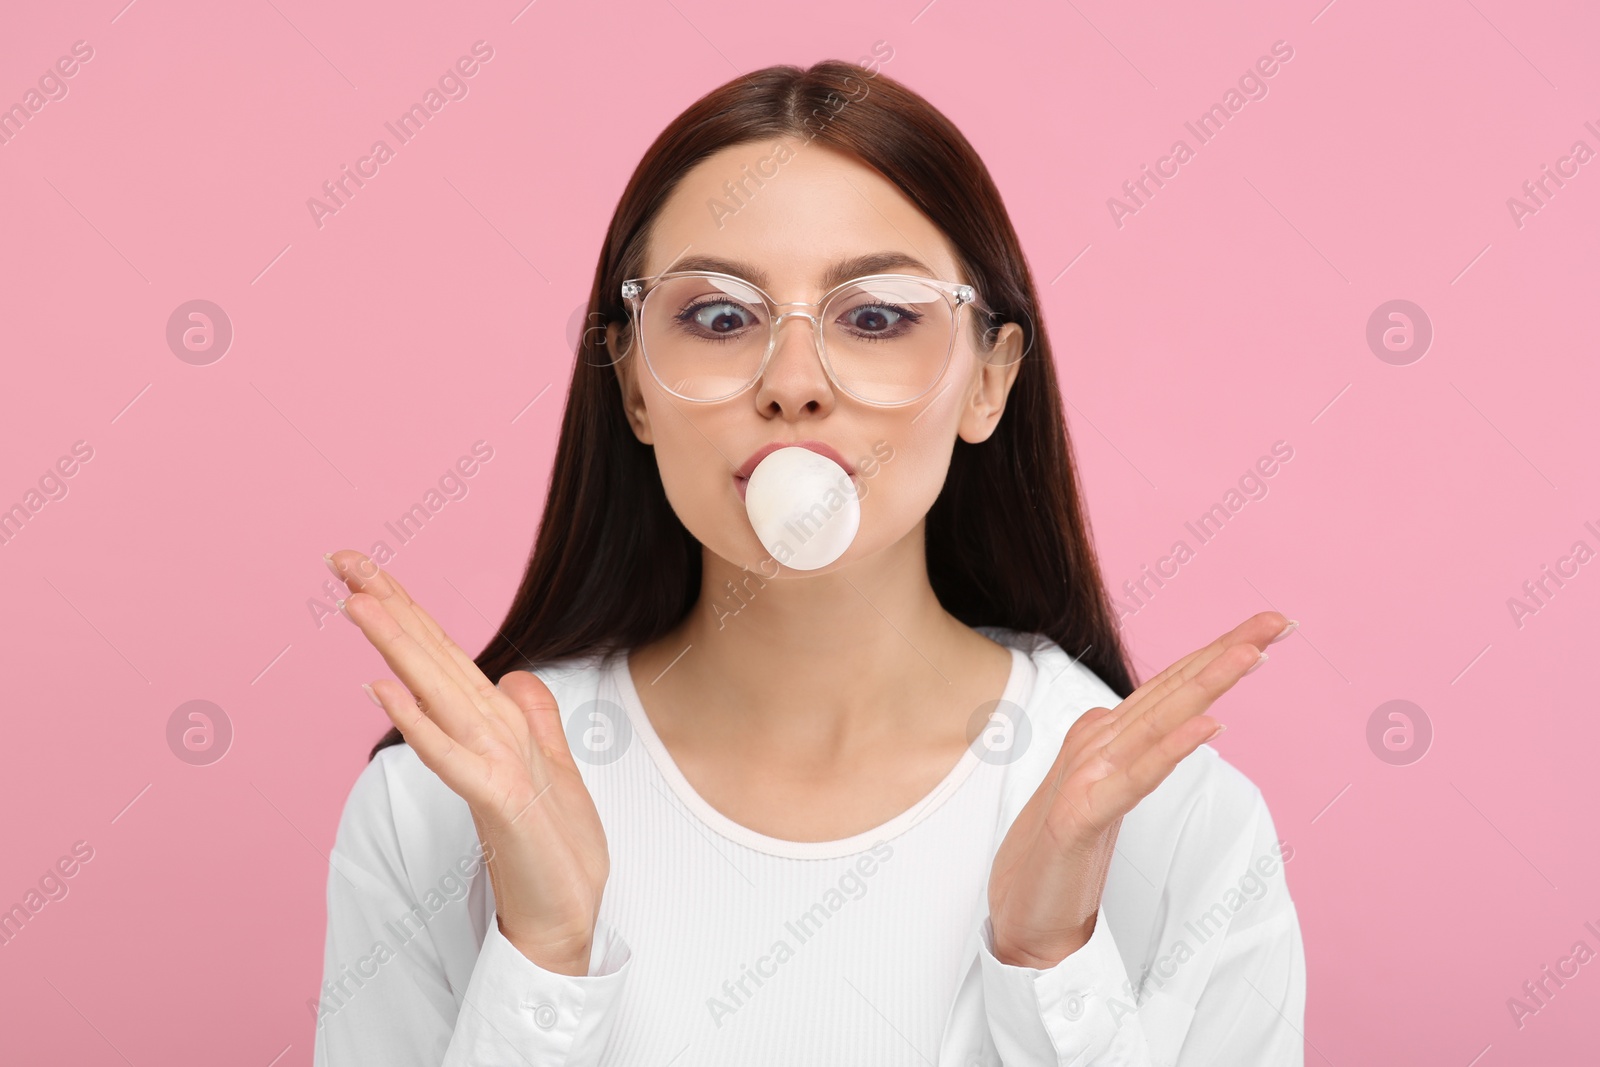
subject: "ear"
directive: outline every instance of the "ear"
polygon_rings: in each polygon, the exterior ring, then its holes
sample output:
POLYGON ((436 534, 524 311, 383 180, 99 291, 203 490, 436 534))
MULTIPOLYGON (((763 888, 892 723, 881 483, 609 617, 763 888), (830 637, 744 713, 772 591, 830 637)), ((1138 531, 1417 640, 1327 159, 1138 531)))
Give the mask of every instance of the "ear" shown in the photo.
POLYGON ((986 352, 978 352, 969 398, 962 410, 958 430, 961 439, 974 444, 983 442, 991 436, 1002 415, 1007 397, 1020 369, 1023 352, 1023 330, 1018 323, 1006 323, 993 336, 992 347, 986 352))
POLYGON ((654 445, 648 412, 643 399, 638 372, 638 354, 632 351, 619 358, 614 355, 619 351, 619 326, 615 323, 607 325, 604 346, 605 353, 612 358, 612 366, 617 376, 625 413, 636 437, 643 444, 654 445))

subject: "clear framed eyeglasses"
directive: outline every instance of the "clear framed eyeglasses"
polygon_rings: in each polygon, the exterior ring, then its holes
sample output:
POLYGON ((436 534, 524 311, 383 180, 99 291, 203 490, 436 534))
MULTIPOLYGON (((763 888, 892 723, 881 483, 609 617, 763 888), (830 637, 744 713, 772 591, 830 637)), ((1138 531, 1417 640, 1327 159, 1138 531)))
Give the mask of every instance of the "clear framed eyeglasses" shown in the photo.
POLYGON ((757 285, 733 275, 701 271, 678 271, 624 281, 621 288, 635 327, 635 342, 660 387, 683 400, 710 402, 728 399, 744 391, 764 373, 786 318, 810 319, 822 365, 835 388, 873 406, 899 406, 925 395, 943 374, 952 352, 962 308, 977 302, 973 286, 908 274, 873 274, 842 282, 816 302, 779 303, 757 285))

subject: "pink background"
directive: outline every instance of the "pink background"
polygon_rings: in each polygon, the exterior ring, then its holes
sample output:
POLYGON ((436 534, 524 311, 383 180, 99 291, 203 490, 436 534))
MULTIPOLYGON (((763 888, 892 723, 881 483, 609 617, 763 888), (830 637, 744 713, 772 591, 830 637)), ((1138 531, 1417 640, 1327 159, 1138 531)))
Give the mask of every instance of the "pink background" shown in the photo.
POLYGON ((1520 627, 1506 602, 1580 540, 1600 551, 1594 427, 1600 159, 1589 162, 1519 228, 1506 201, 1600 124, 1594 9, 1576 2, 1331 3, 1117 4, 827 3, 780 10, 727 2, 412 4, 107 2, 15 6, 0 37, 0 105, 17 101, 80 39, 94 55, 0 152, 5 419, 0 420, 0 505, 10 506, 81 439, 94 453, 0 553, 7 697, 0 906, 15 904, 79 840, 95 855, 0 954, 0 1057, 8 1062, 309 1064, 323 940, 327 854, 346 793, 387 721, 357 688, 385 668, 356 630, 307 606, 324 598, 323 551, 370 545, 479 439, 494 455, 392 565, 465 647, 478 649, 510 601, 542 504, 581 306, 610 209, 647 142, 695 97, 743 71, 893 49, 884 71, 926 95, 972 139, 1000 185, 1042 291, 1108 583, 1137 578, 1277 440, 1294 459, 1125 624, 1145 675, 1268 605, 1303 623, 1225 703, 1221 751, 1260 785, 1295 856, 1288 869, 1309 958, 1308 1065, 1593 1063, 1600 964, 1592 961, 1519 1029, 1506 1002, 1600 925, 1594 672, 1600 562, 1590 562, 1520 627), (319 229, 305 205, 479 39, 495 51, 455 100, 319 229), (1106 201, 1159 157, 1279 39, 1295 51, 1228 125, 1119 228, 1106 201), (235 732, 226 757, 205 767, 179 761, 165 739, 173 709, 194 698, 221 705, 235 732), (177 359, 164 337, 173 310, 195 298, 220 304, 235 329, 225 357, 201 367, 177 359), (1368 748, 1368 717, 1394 698, 1415 702, 1434 729, 1426 759, 1392 766, 1368 748), (1423 359, 1384 363, 1366 343, 1368 316, 1394 298, 1420 304, 1435 330, 1423 359))

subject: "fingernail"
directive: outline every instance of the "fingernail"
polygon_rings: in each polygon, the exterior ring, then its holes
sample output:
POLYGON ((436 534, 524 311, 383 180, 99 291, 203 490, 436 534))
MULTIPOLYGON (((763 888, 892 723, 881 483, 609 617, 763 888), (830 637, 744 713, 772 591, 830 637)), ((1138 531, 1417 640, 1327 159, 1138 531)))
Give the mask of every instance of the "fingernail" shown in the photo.
POLYGON ((328 568, 333 574, 335 578, 344 581, 345 577, 339 570, 332 557, 332 553, 325 553, 323 557, 328 568))
POLYGON ((371 701, 376 705, 381 708, 383 707, 381 700, 376 696, 375 692, 370 684, 363 683, 361 687, 366 693, 371 701))
POLYGON ((337 602, 337 609, 349 620, 353 622, 354 621, 351 617, 346 606, 346 599, 339 599, 337 602))
POLYGON ((1291 620, 1268 644, 1275 643, 1284 639, 1290 635, 1298 626, 1298 620, 1291 620))
POLYGON ((1254 664, 1243 673, 1247 675, 1258 669, 1268 658, 1267 653, 1261 652, 1254 664))
POLYGON ((1225 732, 1228 728, 1226 724, 1219 724, 1215 730, 1206 738, 1204 743, 1209 743, 1225 732))

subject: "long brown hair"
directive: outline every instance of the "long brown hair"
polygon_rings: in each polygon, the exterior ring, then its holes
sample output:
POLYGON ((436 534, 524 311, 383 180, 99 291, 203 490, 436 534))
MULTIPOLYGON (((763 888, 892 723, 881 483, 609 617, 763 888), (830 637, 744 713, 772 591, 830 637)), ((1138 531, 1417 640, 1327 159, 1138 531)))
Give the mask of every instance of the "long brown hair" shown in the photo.
MULTIPOLYGON (((682 176, 705 156, 735 145, 799 136, 852 154, 885 176, 943 231, 969 281, 996 320, 1022 324, 1026 349, 1002 417, 988 441, 973 446, 957 438, 945 485, 927 515, 926 558, 931 585, 944 609, 968 626, 992 625, 1046 635, 1123 697, 1133 691, 1134 677, 1105 593, 1083 507, 1050 348, 1032 278, 1003 202, 984 164, 964 136, 925 99, 887 76, 832 59, 808 68, 774 65, 734 79, 697 101, 661 132, 639 163, 617 205, 595 272, 586 322, 628 324, 619 290, 623 279, 640 276, 653 218, 682 176)), ((645 644, 673 628, 695 604, 701 588, 701 547, 669 506, 652 450, 631 433, 601 328, 591 328, 579 343, 546 501, 533 550, 507 617, 475 661, 489 679, 574 656, 645 644)), ((370 752, 404 741, 392 727, 370 752)))

